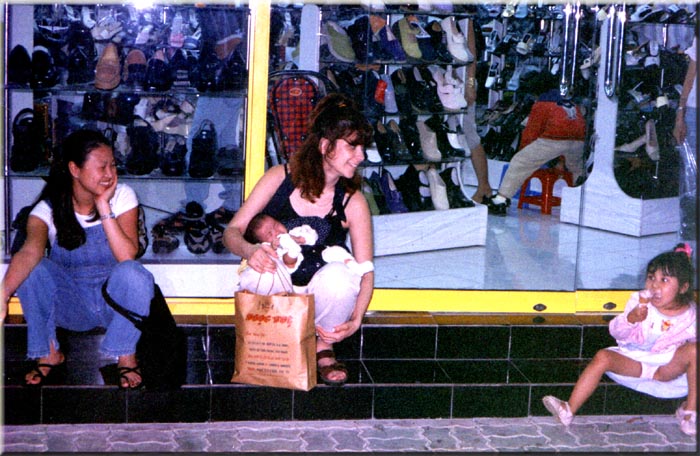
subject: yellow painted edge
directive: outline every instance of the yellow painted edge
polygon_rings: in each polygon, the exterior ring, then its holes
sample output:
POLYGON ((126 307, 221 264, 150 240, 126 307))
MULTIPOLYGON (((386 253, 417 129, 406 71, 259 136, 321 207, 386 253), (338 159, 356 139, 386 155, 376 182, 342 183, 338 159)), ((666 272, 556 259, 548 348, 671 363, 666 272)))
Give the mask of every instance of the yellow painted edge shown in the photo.
POLYGON ((248 104, 246 130, 246 159, 244 187, 244 195, 247 199, 254 186, 265 172, 266 147, 268 82, 269 60, 269 30, 271 5, 270 0, 259 0, 250 3, 251 21, 250 28, 254 33, 249 34, 249 57, 248 104))
MULTIPOLYGON (((621 312, 630 295, 635 290, 590 290, 570 292, 524 291, 444 290, 377 289, 369 307, 369 311, 428 312, 467 313, 497 313, 570 314, 592 312, 621 312), (609 302, 616 303, 616 308, 606 309, 602 306, 609 302), (538 311, 533 308, 538 304, 544 304, 546 308, 538 311)), ((174 315, 234 315, 234 298, 173 298, 165 298, 174 315)), ((9 303, 9 315, 22 315, 21 306, 17 298, 13 297, 9 303)))

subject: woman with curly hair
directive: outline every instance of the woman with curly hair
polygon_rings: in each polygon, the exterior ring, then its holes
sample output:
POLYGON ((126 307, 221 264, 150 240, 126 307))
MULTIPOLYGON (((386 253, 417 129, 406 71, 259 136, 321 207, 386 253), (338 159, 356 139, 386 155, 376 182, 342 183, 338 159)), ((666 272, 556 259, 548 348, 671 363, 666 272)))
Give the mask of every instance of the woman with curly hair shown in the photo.
MULTIPOLYGON (((276 293, 284 290, 282 284, 290 280, 274 280, 277 274, 289 274, 273 248, 263 243, 252 244, 243 237, 253 216, 261 212, 271 216, 283 223, 288 230, 306 223, 318 233, 317 245, 346 247, 346 241, 349 235, 352 252, 358 262, 373 261, 373 249, 371 216, 367 202, 359 190, 360 178, 357 169, 365 158, 364 148, 372 141, 372 127, 352 100, 341 94, 331 94, 321 100, 310 115, 308 136, 302 146, 290 159, 289 163, 272 167, 265 173, 225 230, 224 242, 228 249, 245 260, 248 267, 241 272, 240 287, 249 291, 276 293)), ((349 337, 358 330, 373 293, 374 276, 372 270, 360 276, 351 271, 345 263, 318 264, 317 271, 311 271, 308 283, 293 283, 296 292, 314 294, 318 370, 324 384, 341 385, 347 381, 348 374, 346 368, 336 360, 332 345, 349 337)))

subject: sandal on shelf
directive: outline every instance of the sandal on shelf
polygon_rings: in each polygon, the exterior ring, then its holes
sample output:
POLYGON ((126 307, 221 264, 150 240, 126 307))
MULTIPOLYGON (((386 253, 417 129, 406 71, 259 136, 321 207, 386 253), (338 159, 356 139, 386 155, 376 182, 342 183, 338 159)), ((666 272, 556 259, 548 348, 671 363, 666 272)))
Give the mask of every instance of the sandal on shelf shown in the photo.
POLYGON ((221 225, 225 225, 229 223, 235 214, 235 211, 227 209, 223 206, 218 207, 220 208, 206 214, 206 218, 207 222, 211 225, 216 224, 221 225))
MULTIPOLYGON (((320 378, 323 383, 330 386, 342 386, 348 381, 348 372, 346 366, 342 363, 335 361, 334 363, 324 366, 319 366, 317 367, 320 378), (328 377, 333 372, 342 372, 345 374, 345 378, 341 380, 333 380, 328 377)), ((328 349, 317 352, 317 362, 326 358, 336 359, 335 354, 333 350, 328 349)))
POLYGON ((177 249, 179 245, 179 239, 167 229, 166 225, 162 224, 158 224, 153 227, 151 232, 153 239, 152 249, 154 253, 170 253, 177 249))
POLYGON ((33 378, 40 378, 39 382, 35 384, 25 383, 25 386, 32 387, 37 387, 45 385, 52 385, 61 384, 65 379, 66 367, 65 361, 59 364, 49 364, 36 362, 32 368, 26 373, 28 374, 34 372, 33 378), (48 368, 49 370, 46 374, 42 374, 41 368, 48 368))
POLYGON ((209 224, 209 229, 211 244, 211 249, 214 253, 219 254, 226 253, 227 249, 223 243, 223 236, 225 227, 221 225, 217 224, 209 224))
POLYGON ((143 386, 143 377, 139 367, 137 366, 132 368, 123 366, 118 366, 119 382, 119 387, 122 389, 137 389, 143 386), (127 374, 134 373, 140 377, 141 381, 135 386, 131 387, 127 374), (121 382, 125 380, 128 386, 123 386, 125 385, 121 382))

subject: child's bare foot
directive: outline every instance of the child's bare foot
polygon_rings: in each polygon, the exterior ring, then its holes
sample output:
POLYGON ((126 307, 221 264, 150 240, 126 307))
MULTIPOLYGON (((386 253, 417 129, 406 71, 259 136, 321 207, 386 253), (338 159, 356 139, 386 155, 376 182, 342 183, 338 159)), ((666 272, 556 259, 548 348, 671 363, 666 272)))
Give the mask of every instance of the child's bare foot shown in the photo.
POLYGON ((143 381, 142 378, 140 369, 139 369, 135 354, 128 355, 119 356, 118 363, 118 370, 120 378, 120 384, 121 388, 129 388, 133 389, 139 387, 143 381))

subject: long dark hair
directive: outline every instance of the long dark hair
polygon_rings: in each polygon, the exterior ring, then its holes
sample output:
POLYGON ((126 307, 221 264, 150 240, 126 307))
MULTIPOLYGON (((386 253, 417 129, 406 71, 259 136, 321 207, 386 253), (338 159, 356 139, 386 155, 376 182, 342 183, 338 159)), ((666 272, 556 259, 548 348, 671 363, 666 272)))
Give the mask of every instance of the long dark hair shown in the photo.
POLYGON ((38 200, 45 200, 51 206, 53 214, 53 221, 57 231, 57 239, 58 245, 68 250, 72 250, 86 243, 86 234, 76 218, 73 202, 73 179, 68 166, 69 162, 74 162, 78 167, 82 168, 90 152, 99 147, 104 146, 111 147, 109 142, 103 134, 97 131, 86 129, 74 131, 63 141, 60 151, 55 156, 51 166, 47 182, 40 195, 38 200))
POLYGON ((677 278, 680 287, 688 283, 688 288, 685 293, 680 293, 678 299, 683 304, 687 304, 693 300, 694 294, 692 289, 693 281, 693 266, 691 260, 692 253, 688 245, 683 243, 676 245, 673 251, 665 252, 654 257, 649 263, 646 270, 647 274, 652 274, 659 271, 668 276, 677 278))
MULTIPOLYGON (((351 144, 356 145, 361 144, 366 147, 370 145, 373 137, 373 129, 353 100, 340 93, 332 93, 323 98, 316 106, 310 115, 309 120, 308 136, 298 151, 293 154, 289 163, 293 186, 300 189, 301 196, 313 202, 321 195, 325 184, 325 175, 320 148, 321 139, 326 138, 330 143, 330 151, 335 147, 337 140, 352 138, 351 144)), ((353 179, 340 178, 340 183, 349 194, 359 189, 360 177, 357 173, 353 179)))

